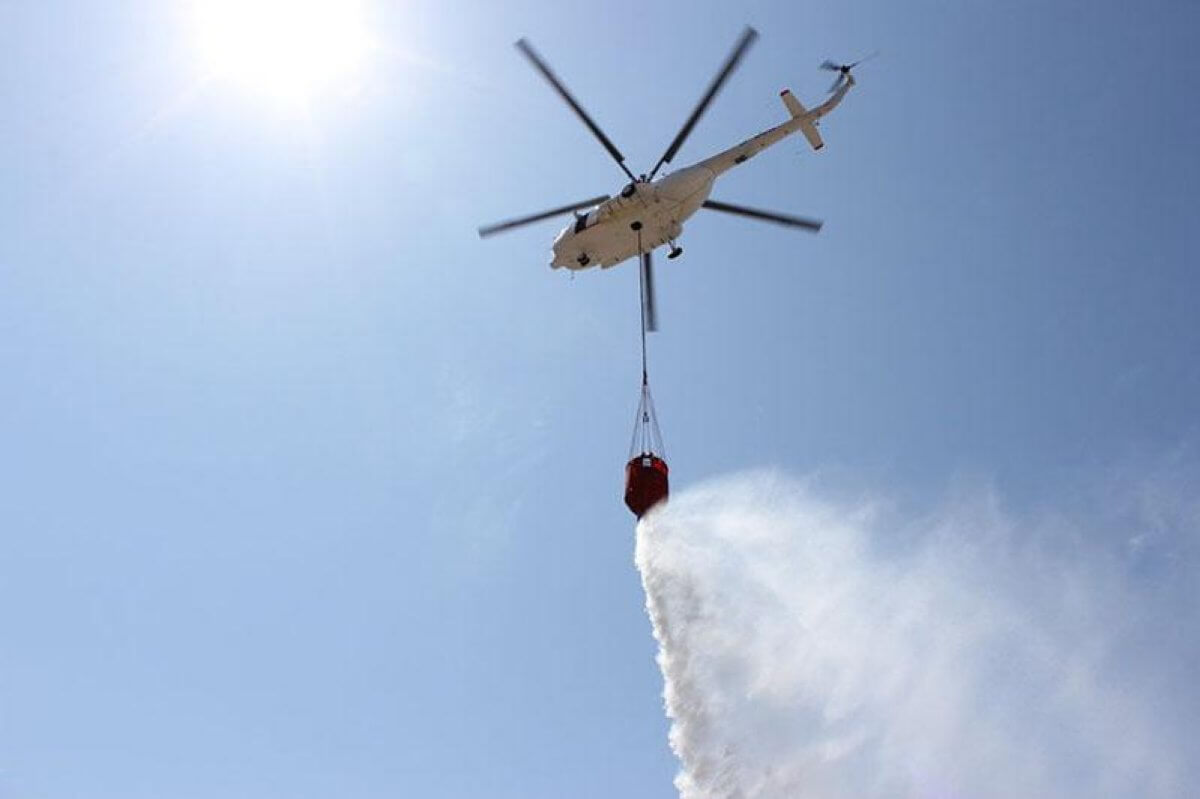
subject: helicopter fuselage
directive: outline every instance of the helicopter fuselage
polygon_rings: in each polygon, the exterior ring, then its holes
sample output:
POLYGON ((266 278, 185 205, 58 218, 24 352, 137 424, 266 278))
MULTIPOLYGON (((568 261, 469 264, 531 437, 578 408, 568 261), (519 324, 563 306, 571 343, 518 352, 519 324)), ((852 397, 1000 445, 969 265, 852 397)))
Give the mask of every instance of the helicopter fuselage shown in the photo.
POLYGON ((635 182, 625 187, 621 193, 586 212, 577 214, 575 220, 558 234, 554 242, 552 267, 578 270, 593 267, 609 268, 644 251, 650 250, 674 240, 681 235, 684 222, 694 214, 708 197, 717 176, 711 169, 696 165, 651 182, 635 182), (635 222, 641 222, 641 231, 632 228, 635 222))

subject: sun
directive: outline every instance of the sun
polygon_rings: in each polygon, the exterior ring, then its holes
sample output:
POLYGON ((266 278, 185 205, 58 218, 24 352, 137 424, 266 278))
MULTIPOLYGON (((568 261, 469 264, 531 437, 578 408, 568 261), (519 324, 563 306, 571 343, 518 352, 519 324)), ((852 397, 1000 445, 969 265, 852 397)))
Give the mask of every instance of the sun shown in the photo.
POLYGON ((236 83, 284 102, 306 102, 322 90, 356 72, 373 47, 361 3, 353 0, 194 0, 196 36, 205 72, 213 78, 236 83))

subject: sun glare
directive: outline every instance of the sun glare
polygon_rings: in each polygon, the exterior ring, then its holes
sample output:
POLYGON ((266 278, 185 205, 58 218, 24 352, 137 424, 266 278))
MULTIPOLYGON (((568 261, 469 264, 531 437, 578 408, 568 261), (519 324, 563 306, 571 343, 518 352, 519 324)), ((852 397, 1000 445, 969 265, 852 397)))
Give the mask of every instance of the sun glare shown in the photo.
POLYGON ((238 83, 282 101, 303 102, 338 80, 352 76, 372 48, 361 3, 350 0, 198 0, 195 4, 198 42, 206 70, 213 77, 238 83))

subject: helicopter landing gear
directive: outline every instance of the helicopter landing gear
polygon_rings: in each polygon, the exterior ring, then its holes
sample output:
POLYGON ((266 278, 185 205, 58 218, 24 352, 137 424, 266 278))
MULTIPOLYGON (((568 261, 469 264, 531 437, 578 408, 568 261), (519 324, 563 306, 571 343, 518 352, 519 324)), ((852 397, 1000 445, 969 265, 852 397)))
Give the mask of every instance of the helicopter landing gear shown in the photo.
POLYGON ((671 249, 668 255, 668 259, 674 259, 678 257, 683 253, 683 249, 676 244, 673 240, 667 240, 671 247, 671 249))
POLYGON ((581 253, 576 259, 578 264, 582 267, 586 267, 590 262, 590 257, 585 253, 581 253))

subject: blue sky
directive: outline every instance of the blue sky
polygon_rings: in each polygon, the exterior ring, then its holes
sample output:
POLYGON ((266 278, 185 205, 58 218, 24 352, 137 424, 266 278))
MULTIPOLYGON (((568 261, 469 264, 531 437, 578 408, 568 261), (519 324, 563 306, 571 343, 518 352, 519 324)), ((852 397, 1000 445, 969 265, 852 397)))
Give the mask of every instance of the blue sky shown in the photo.
POLYGON ((8 3, 0 14, 0 160, 0 642, 0 797, 671 796, 674 770, 620 477, 638 392, 637 272, 627 266, 570 277, 547 269, 554 221, 481 242, 477 225, 620 188, 622 174, 510 45, 528 35, 639 171, 657 160, 746 22, 762 37, 674 162, 680 167, 783 120, 782 87, 812 105, 829 84, 817 63, 883 51, 825 127, 821 153, 791 139, 721 179, 713 197, 825 219, 819 237, 705 213, 688 223, 681 260, 658 259, 661 332, 651 342, 652 378, 675 486, 762 465, 798 474, 839 470, 926 504, 964 474, 989 479, 1017 506, 1043 506, 1115 464, 1195 449, 1200 327, 1195 323, 1200 60, 1192 53, 1200 12, 1195 3, 747 3, 366 3, 378 51, 345 83, 328 87, 300 114, 230 82, 202 81, 186 3, 8 3))

